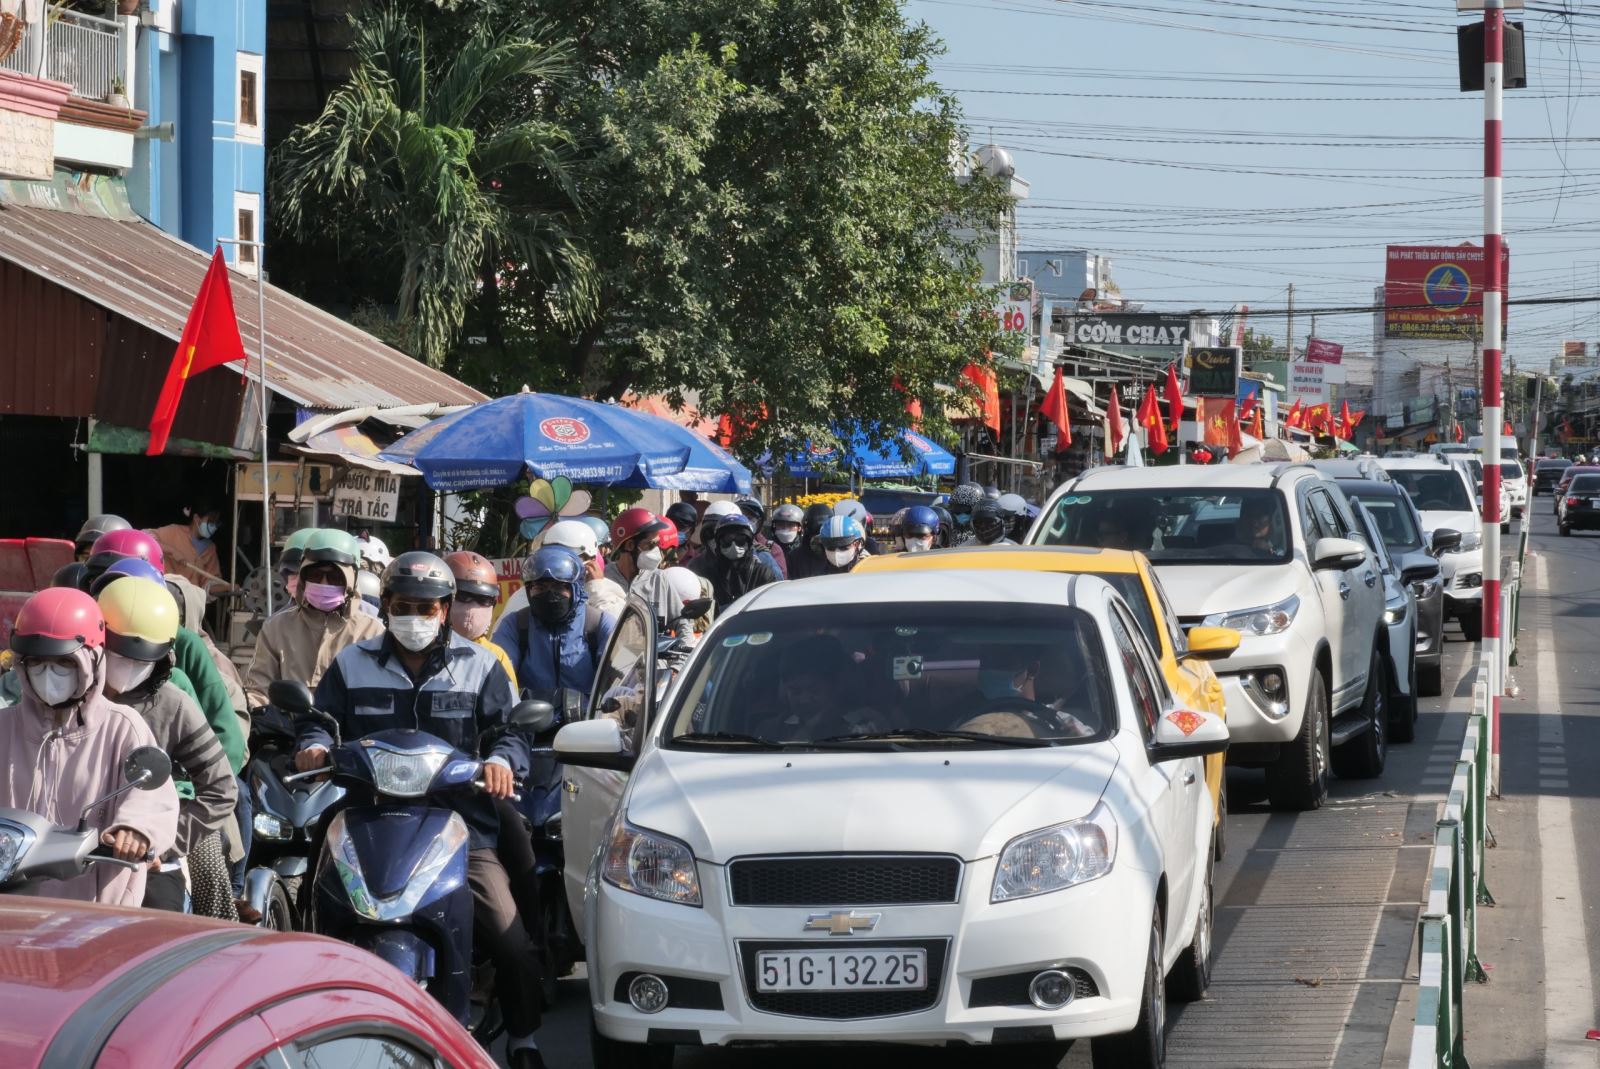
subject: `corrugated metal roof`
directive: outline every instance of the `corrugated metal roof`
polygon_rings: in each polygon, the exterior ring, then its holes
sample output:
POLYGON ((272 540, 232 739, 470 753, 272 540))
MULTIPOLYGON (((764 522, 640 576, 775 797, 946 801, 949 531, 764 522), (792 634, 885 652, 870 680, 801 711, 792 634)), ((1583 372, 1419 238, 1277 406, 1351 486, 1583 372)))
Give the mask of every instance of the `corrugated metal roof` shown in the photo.
MULTIPOLYGON (((209 256, 144 222, 127 222, 38 208, 7 206, 0 210, 0 257, 176 341, 209 262, 209 256)), ((430 402, 456 404, 483 401, 486 396, 445 374, 432 369, 332 315, 268 284, 266 288, 268 384, 275 393, 309 408, 340 409, 369 405, 391 407, 430 402)), ((259 374, 256 285, 253 278, 230 270, 235 308, 254 379, 259 374)))

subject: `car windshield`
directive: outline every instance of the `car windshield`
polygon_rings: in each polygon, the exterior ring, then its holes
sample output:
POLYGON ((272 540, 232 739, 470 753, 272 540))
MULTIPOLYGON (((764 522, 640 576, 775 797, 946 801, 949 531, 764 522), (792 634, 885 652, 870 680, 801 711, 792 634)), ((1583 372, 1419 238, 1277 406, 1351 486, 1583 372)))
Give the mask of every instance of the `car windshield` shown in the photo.
POLYGON ((1508 479, 1519 479, 1523 478, 1523 471, 1518 463, 1510 462, 1500 464, 1502 477, 1508 479))
POLYGON ((1573 478, 1568 487, 1569 493, 1592 493, 1600 491, 1600 475, 1594 474, 1583 474, 1573 478))
POLYGON ((1095 741, 1108 737, 1116 722, 1109 672, 1094 618, 1082 610, 1058 605, 903 602, 841 606, 834 604, 750 612, 731 617, 709 637, 714 644, 695 661, 691 677, 681 683, 666 742, 672 748, 787 749, 909 749, 933 746, 1043 746, 1095 741))
POLYGON ((1546 471, 1546 470, 1558 472, 1572 466, 1572 462, 1565 459, 1546 459, 1537 462, 1535 468, 1536 472, 1546 471))
POLYGON ((1248 488, 1212 488, 1200 490, 1128 490, 1070 493, 1057 499, 1040 530, 1039 544, 1093 546, 1143 551, 1155 564, 1239 564, 1284 563, 1290 559, 1290 538, 1282 496, 1273 490, 1248 488))
POLYGON ((1423 548, 1422 538, 1414 522, 1412 513, 1406 502, 1393 494, 1363 492, 1359 489, 1353 490, 1346 486, 1345 492, 1361 501, 1370 512, 1387 549, 1394 553, 1402 553, 1423 548))
POLYGON ((1464 512, 1472 511, 1474 507, 1461 477, 1455 471, 1442 468, 1438 470, 1426 469, 1405 469, 1391 470, 1390 475, 1411 497, 1414 504, 1421 511, 1441 511, 1464 512))

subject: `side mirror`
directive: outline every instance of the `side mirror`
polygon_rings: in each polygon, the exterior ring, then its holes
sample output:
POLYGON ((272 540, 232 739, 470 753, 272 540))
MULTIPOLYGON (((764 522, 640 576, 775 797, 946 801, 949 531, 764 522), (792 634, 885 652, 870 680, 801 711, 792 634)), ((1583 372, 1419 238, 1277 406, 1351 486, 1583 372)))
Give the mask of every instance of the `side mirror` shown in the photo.
POLYGON ((1204 660, 1217 660, 1226 658, 1236 652, 1242 639, 1240 633, 1232 628, 1197 626, 1188 631, 1186 656, 1204 660))
POLYGON ((1402 582, 1409 585, 1419 582, 1425 582, 1439 578, 1441 573, 1438 565, 1420 565, 1403 570, 1401 577, 1402 582))
POLYGON ((1153 740, 1148 749, 1150 762, 1157 763, 1194 757, 1202 757, 1225 752, 1229 743, 1229 733, 1223 717, 1208 712, 1179 709, 1167 713, 1158 721, 1153 740))
POLYGON ((713 609, 714 601, 710 598, 700 598, 684 602, 682 616, 691 619, 698 619, 707 615, 713 609))
POLYGON ((1315 545, 1313 555, 1313 567, 1319 570, 1342 570, 1357 567, 1366 560, 1366 550, 1362 544, 1354 540, 1342 538, 1320 538, 1315 545))
POLYGON ((1430 549, 1435 555, 1458 550, 1461 544, 1462 538, 1461 532, 1453 529, 1442 528, 1434 531, 1430 541, 1430 549))
POLYGON ((167 753, 155 746, 142 746, 132 751, 124 762, 123 771, 125 779, 139 790, 155 790, 166 784, 171 778, 172 763, 167 753))
POLYGON ((568 724, 562 727, 556 735, 553 744, 555 754, 561 762, 569 765, 620 771, 630 771, 637 756, 628 752, 624 743, 620 724, 614 719, 602 717, 597 719, 568 724))
POLYGON ((547 701, 530 699, 519 702, 512 710, 508 719, 511 726, 535 734, 539 734, 557 725, 558 718, 555 706, 547 701))
POLYGON ((309 689, 303 682, 296 680, 275 680, 269 684, 268 695, 272 704, 292 714, 304 714, 312 708, 313 702, 309 689))

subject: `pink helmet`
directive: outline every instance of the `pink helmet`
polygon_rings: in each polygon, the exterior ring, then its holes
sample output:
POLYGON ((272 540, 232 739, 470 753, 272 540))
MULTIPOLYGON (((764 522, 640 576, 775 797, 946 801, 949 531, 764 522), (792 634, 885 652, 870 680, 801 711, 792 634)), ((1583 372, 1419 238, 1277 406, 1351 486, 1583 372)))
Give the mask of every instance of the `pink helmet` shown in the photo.
POLYGON ((11 638, 11 649, 25 657, 59 657, 69 655, 84 647, 99 648, 105 643, 105 624, 101 611, 93 598, 79 590, 59 586, 36 593, 25 602, 17 616, 11 638))
POLYGON ((165 572, 163 555, 160 545, 153 536, 136 528, 106 532, 94 542, 87 562, 90 580, 94 578, 119 559, 138 558, 146 561, 159 570, 165 572))

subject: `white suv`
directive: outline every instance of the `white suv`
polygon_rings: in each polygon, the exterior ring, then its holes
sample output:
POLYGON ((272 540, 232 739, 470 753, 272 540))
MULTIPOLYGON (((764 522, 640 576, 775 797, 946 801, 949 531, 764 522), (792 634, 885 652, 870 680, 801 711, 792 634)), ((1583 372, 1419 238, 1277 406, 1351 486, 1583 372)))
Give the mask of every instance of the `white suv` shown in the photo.
POLYGON ((1407 491, 1421 516, 1430 547, 1438 554, 1445 591, 1445 617, 1459 619, 1465 637, 1476 642, 1481 636, 1483 559, 1481 546, 1482 522, 1468 472, 1458 464, 1433 457, 1381 458, 1380 463, 1394 482, 1407 491))
POLYGON ((1387 750, 1387 681, 1384 677, 1384 588, 1372 556, 1355 537, 1355 523, 1341 489, 1308 464, 1095 468, 1057 490, 1028 535, 1030 544, 1096 545, 1140 550, 1150 557, 1185 627, 1213 624, 1237 629, 1243 637, 1237 653, 1213 665, 1224 687, 1230 732, 1229 763, 1267 768, 1269 799, 1278 809, 1315 809, 1325 801, 1330 767, 1344 776, 1369 777, 1381 774, 1387 750))

